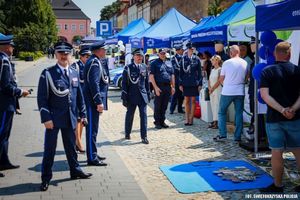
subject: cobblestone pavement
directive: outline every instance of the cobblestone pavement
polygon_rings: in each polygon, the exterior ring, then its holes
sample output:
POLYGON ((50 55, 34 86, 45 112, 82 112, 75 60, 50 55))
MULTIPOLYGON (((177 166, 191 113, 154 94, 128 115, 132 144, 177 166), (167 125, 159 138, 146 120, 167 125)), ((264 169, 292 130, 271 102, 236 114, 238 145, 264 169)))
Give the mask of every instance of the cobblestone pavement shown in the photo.
POLYGON ((44 134, 44 128, 40 121, 39 113, 37 107, 36 98, 37 86, 39 77, 41 70, 54 64, 54 60, 50 60, 45 57, 35 62, 24 63, 21 61, 17 61, 19 85, 24 88, 33 88, 35 92, 27 98, 20 99, 22 115, 15 116, 10 141, 9 152, 11 163, 21 165, 20 169, 3 171, 5 177, 0 179, 0 199, 3 200, 51 200, 67 199, 94 200, 142 200, 146 199, 145 195, 113 148, 109 145, 110 143, 104 135, 100 134, 98 139, 101 143, 102 148, 99 151, 100 155, 107 157, 108 167, 90 167, 86 166, 86 155, 79 155, 78 159, 84 171, 93 173, 92 179, 80 180, 70 180, 69 170, 60 134, 59 133, 53 172, 53 178, 51 182, 48 191, 40 193, 39 188, 41 181, 41 164, 43 152, 44 134))
POLYGON ((167 129, 155 130, 153 122, 153 114, 152 103, 148 109, 148 137, 150 144, 148 145, 141 144, 139 129, 139 121, 138 110, 136 111, 131 140, 124 140, 124 122, 126 109, 122 105, 120 99, 120 90, 110 90, 109 111, 103 114, 100 124, 103 132, 117 151, 127 167, 141 186, 149 200, 169 200, 186 199, 190 200, 195 199, 244 199, 244 193, 257 193, 257 190, 245 191, 219 192, 208 192, 193 194, 182 194, 178 193, 160 170, 159 166, 164 165, 168 165, 184 163, 201 160, 215 160, 244 159, 250 153, 238 147, 237 143, 233 142, 232 134, 229 134, 229 141, 222 143, 217 143, 212 141, 213 136, 217 134, 217 130, 207 130, 207 123, 198 119, 194 119, 194 125, 190 127, 184 127, 184 115, 176 113, 172 115, 167 114, 167 123, 171 127, 167 129))

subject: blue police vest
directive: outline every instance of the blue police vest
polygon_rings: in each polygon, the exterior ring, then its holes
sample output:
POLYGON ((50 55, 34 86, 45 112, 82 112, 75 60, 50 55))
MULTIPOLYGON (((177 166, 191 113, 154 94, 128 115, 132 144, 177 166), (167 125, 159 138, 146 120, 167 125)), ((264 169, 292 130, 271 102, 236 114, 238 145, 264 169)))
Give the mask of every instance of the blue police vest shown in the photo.
POLYGON ((180 85, 189 87, 194 86, 202 86, 202 77, 201 64, 200 60, 197 56, 193 55, 189 59, 188 55, 184 55, 182 61, 182 66, 180 70, 180 85))
POLYGON ((156 83, 170 83, 171 81, 172 76, 174 73, 173 67, 171 62, 167 60, 165 62, 160 59, 157 59, 151 63, 150 70, 150 74, 153 74, 155 79, 156 83))
POLYGON ((75 130, 78 116, 79 113, 80 118, 86 118, 86 111, 82 93, 81 88, 79 85, 79 76, 77 71, 70 67, 68 77, 65 76, 61 70, 58 65, 56 65, 42 71, 39 81, 37 99, 42 123, 52 120, 55 128, 66 128, 73 127, 75 130))
POLYGON ((17 84, 15 80, 12 68, 11 63, 8 56, 3 52, 0 52, 0 111, 13 111, 13 113, 16 109, 16 101, 18 96, 19 98, 22 94, 22 90, 21 89, 17 87, 17 84))
POLYGON ((142 103, 148 103, 150 98, 150 95, 149 84, 147 66, 141 63, 139 67, 133 63, 126 66, 125 66, 122 77, 122 93, 121 98, 131 104, 138 105, 142 103))

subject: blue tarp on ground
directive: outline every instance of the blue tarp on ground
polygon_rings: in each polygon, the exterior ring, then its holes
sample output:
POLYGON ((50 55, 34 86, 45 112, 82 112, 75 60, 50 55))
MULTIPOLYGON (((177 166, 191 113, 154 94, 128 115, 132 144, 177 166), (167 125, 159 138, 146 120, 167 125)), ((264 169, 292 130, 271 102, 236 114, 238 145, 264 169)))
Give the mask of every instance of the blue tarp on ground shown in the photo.
POLYGON ((191 38, 192 42, 210 42, 216 40, 221 40, 225 42, 227 41, 227 25, 234 22, 240 21, 247 18, 251 17, 255 15, 255 6, 252 0, 245 0, 243 1, 234 3, 231 7, 227 9, 218 16, 215 19, 208 23, 203 26, 197 26, 191 30, 191 38))
MULTIPOLYGON (((171 39, 171 47, 175 47, 174 48, 179 45, 182 45, 183 42, 189 39, 190 39, 190 30, 187 31, 181 34, 173 36, 169 39, 171 39)), ((216 17, 210 16, 202 18, 202 20, 195 26, 199 27, 205 25, 207 23, 208 23, 214 19, 216 17)))
POLYGON ((192 21, 184 16, 174 8, 171 8, 164 16, 153 25, 143 32, 134 36, 130 37, 130 42, 133 48, 137 48, 142 47, 145 49, 151 48, 170 47, 170 37, 179 34, 183 33, 189 30, 195 26, 197 24, 192 21))
POLYGON ((273 183, 273 178, 268 174, 259 168, 252 165, 246 161, 240 160, 232 160, 228 161, 197 161, 195 162, 176 165, 164 166, 160 166, 161 171, 165 174, 174 187, 181 193, 185 193, 186 194, 191 193, 213 191, 219 192, 220 191, 245 190, 260 188, 265 188, 273 183), (218 170, 225 167, 231 169, 238 167, 244 167, 250 170, 259 174, 255 180, 237 183, 233 182, 230 180, 225 180, 213 173, 218 170))
POLYGON ((299 30, 300 28, 300 1, 298 0, 286 0, 284 1, 272 4, 262 5, 256 7, 256 31, 277 30, 299 30))
POLYGON ((106 40, 106 44, 117 44, 117 43, 120 39, 125 44, 129 43, 129 37, 137 34, 145 30, 150 27, 150 24, 149 24, 142 18, 135 20, 128 24, 129 25, 117 34, 111 37, 110 37, 106 40))

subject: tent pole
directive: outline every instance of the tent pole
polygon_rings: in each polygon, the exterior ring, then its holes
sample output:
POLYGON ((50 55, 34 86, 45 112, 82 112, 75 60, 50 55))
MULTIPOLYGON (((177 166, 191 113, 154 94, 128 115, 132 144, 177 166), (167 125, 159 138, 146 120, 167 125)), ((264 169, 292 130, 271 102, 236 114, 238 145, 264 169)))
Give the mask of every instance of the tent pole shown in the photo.
MULTIPOLYGON (((254 147, 255 157, 257 157, 258 149, 258 103, 257 99, 258 99, 257 95, 258 87, 258 83, 256 79, 254 79, 254 147)), ((255 64, 258 64, 259 62, 259 56, 258 52, 259 46, 259 32, 256 32, 256 42, 255 40, 256 45, 255 60, 255 64)))

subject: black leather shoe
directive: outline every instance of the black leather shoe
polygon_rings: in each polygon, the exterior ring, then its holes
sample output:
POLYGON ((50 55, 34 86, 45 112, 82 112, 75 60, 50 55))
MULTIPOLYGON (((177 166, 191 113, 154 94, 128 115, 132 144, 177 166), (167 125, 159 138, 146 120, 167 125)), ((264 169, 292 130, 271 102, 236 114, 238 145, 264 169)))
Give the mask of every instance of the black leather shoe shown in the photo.
POLYGON ((170 111, 170 114, 174 114, 174 111, 170 111))
POLYGON ((164 122, 161 126, 164 128, 169 128, 169 126, 165 123, 164 122))
POLYGON ((184 114, 186 112, 184 111, 178 111, 178 113, 184 114))
POLYGON ((0 177, 4 177, 6 176, 2 173, 0 173, 0 177))
POLYGON ((162 126, 160 125, 155 125, 155 128, 158 129, 162 129, 162 126))
POLYGON ((107 157, 102 157, 98 155, 97 154, 97 158, 100 160, 105 160, 106 158, 107 157))
POLYGON ((80 172, 75 173, 77 174, 71 174, 71 179, 86 179, 92 176, 92 174, 90 173, 85 173, 82 171, 80 172))
POLYGON ((49 182, 48 181, 44 181, 41 183, 40 190, 41 191, 47 191, 49 186, 49 182))
POLYGON ((5 165, 0 165, 0 170, 7 170, 12 169, 16 169, 20 167, 20 165, 7 164, 5 165))
POLYGON ((88 162, 87 165, 92 166, 107 166, 107 163, 105 163, 101 160, 93 162, 88 162))
POLYGON ((130 138, 131 140, 130 135, 125 135, 125 139, 128 140, 130 140, 130 138))
POLYGON ((147 138, 143 138, 142 141, 143 144, 149 144, 149 140, 148 142, 147 138))

